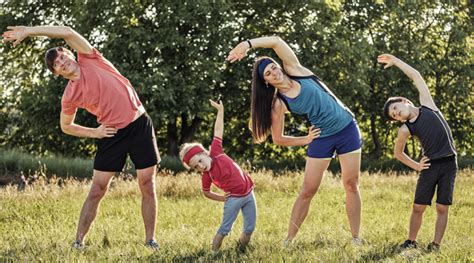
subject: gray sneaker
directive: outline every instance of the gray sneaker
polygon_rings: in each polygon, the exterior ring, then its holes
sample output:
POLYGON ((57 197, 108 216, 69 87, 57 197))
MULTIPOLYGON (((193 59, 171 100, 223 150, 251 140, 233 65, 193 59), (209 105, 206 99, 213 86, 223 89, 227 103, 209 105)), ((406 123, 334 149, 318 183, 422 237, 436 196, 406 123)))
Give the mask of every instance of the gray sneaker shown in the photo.
POLYGON ((357 237, 353 237, 351 243, 354 246, 361 246, 365 243, 364 242, 361 238, 357 237))
POLYGON ((73 250, 74 249, 80 251, 84 250, 85 248, 85 247, 84 243, 81 242, 77 240, 73 242, 71 246, 73 250))
POLYGON ((155 251, 159 251, 160 247, 158 243, 153 239, 149 240, 148 242, 146 242, 145 246, 150 248, 155 251))

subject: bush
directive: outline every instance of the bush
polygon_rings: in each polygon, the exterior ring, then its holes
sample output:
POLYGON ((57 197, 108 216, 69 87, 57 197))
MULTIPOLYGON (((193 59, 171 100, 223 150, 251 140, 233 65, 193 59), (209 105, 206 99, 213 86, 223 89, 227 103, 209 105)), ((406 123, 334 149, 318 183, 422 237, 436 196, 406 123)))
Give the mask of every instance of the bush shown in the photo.
MULTIPOLYGON (((42 157, 37 157, 17 150, 5 149, 0 150, 0 174, 23 174, 28 175, 38 170, 44 170, 47 176, 54 176, 66 178, 71 177, 79 179, 91 178, 93 170, 93 159, 69 158, 54 155, 42 157)), ((275 177, 288 171, 301 170, 305 168, 305 160, 302 158, 295 160, 284 160, 280 161, 268 160, 235 160, 245 169, 253 172, 264 169, 272 170, 275 177)), ((388 171, 406 172, 412 170, 395 159, 372 159, 363 157, 360 170, 369 172, 388 171)), ((174 175, 180 172, 186 171, 179 158, 171 156, 163 156, 158 170, 164 174, 170 174, 174 175)), ((458 165, 460 169, 474 168, 474 157, 471 156, 458 158, 458 165)), ((328 169, 335 174, 340 173, 340 166, 337 159, 332 161, 328 169)), ((127 174, 135 174, 134 167, 129 159, 123 171, 127 174)))

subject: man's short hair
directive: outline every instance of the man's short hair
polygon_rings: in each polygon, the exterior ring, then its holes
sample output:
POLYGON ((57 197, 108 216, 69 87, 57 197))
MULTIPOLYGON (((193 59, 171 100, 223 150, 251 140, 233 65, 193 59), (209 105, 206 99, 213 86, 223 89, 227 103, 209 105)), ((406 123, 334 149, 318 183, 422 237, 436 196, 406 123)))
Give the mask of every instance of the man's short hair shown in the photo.
POLYGON ((45 54, 45 63, 47 67, 51 72, 55 73, 54 67, 54 63, 59 54, 58 51, 67 52, 74 56, 73 53, 69 50, 63 47, 59 46, 59 47, 52 48, 48 50, 45 54))

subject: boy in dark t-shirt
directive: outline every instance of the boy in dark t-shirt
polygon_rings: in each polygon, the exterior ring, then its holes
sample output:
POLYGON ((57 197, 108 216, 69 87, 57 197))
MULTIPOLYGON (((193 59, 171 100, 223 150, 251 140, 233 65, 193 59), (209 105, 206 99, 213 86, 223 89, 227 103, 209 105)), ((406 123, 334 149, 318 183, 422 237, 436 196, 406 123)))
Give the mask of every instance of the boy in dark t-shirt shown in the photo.
POLYGON ((414 83, 419 92, 420 107, 415 107, 413 103, 404 97, 392 97, 387 100, 384 106, 384 115, 392 121, 399 121, 403 123, 399 129, 394 151, 394 156, 404 164, 420 172, 415 193, 415 198, 409 228, 408 239, 402 244, 402 248, 412 248, 417 247, 416 237, 421 226, 423 214, 427 205, 431 205, 431 201, 436 190, 437 194, 436 204, 437 216, 434 239, 428 246, 428 251, 438 250, 448 222, 448 208, 452 203, 452 199, 457 168, 456 153, 450 128, 443 116, 435 104, 427 86, 419 72, 401 60, 392 55, 384 54, 378 57, 378 62, 385 64, 385 68, 395 65, 403 71, 414 83), (423 156, 418 163, 403 152, 406 142, 411 135, 418 138, 422 146, 423 156))

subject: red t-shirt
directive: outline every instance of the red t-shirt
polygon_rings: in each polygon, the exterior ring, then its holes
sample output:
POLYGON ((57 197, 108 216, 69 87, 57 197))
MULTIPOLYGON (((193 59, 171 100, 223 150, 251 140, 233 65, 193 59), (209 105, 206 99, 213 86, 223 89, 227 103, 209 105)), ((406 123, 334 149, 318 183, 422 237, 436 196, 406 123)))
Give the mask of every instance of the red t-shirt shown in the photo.
POLYGON ((97 117, 98 123, 114 127, 120 129, 125 127, 132 122, 139 107, 142 105, 134 89, 128 79, 121 75, 119 71, 94 48, 92 54, 84 54, 78 53, 78 61, 80 69, 80 80, 70 80, 64 91, 62 98, 62 112, 67 115, 73 115, 77 110, 77 108, 82 108, 86 110, 97 117))
POLYGON ((214 183, 219 188, 226 192, 230 192, 230 196, 244 196, 250 193, 254 187, 254 185, 249 175, 245 172, 228 156, 223 152, 222 143, 222 139, 215 136, 211 144, 210 155, 212 162, 211 168, 208 172, 203 172, 202 179, 202 191, 210 191, 211 184, 214 183))

